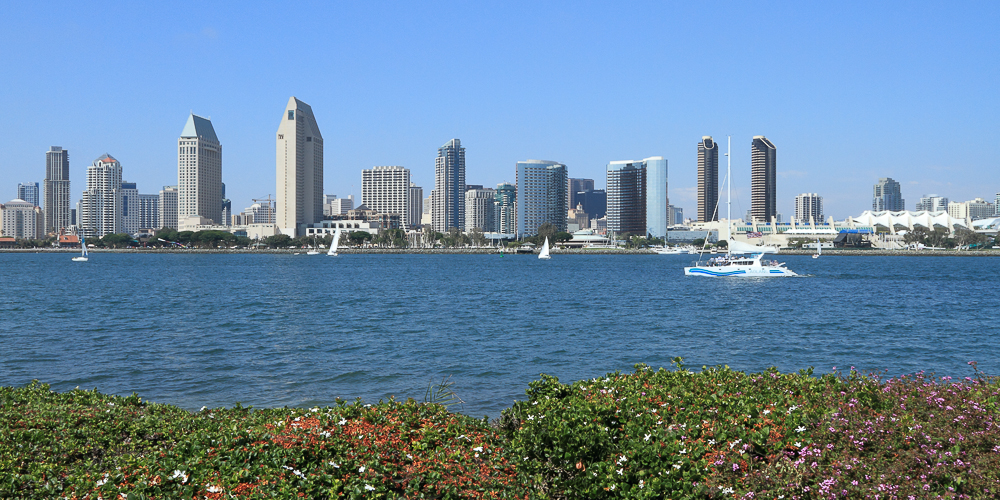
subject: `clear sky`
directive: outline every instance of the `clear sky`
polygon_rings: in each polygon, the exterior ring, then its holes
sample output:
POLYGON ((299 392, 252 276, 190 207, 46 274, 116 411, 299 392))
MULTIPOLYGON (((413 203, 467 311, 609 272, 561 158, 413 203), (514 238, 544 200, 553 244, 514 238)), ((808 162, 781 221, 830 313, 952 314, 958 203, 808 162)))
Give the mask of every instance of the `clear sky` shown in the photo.
POLYGON ((436 148, 457 137, 467 149, 467 183, 489 185, 514 180, 515 161, 538 158, 566 163, 571 177, 593 178, 603 187, 607 162, 661 155, 669 160, 670 201, 694 215, 697 149, 700 136, 733 137, 734 212, 749 210, 750 148, 753 135, 764 135, 777 145, 778 211, 791 217, 795 194, 813 191, 825 197, 826 213, 839 219, 871 208, 872 186, 880 176, 899 180, 909 210, 923 193, 935 193, 961 202, 978 196, 992 200, 1000 185, 1000 2, 547 2, 543 1, 411 2, 24 2, 0 0, 0 199, 14 198, 17 182, 42 182, 45 151, 54 144, 70 150, 74 204, 85 187, 85 168, 106 151, 121 161, 125 178, 149 194, 177 181, 175 144, 190 111, 211 118, 223 146, 223 178, 236 213, 251 203, 250 199, 275 194, 275 134, 289 95, 311 104, 325 139, 325 193, 360 197, 361 170, 377 165, 401 165, 411 169, 414 181, 430 193, 436 148))

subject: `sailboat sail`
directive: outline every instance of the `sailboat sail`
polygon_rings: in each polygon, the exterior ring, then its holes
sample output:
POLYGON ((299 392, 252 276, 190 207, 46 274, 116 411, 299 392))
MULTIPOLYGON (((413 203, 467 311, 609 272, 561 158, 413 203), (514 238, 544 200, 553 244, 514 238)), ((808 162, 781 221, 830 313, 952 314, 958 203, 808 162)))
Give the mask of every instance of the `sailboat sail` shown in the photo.
POLYGON ((341 234, 341 229, 337 228, 334 233, 333 238, 328 251, 328 256, 337 256, 337 251, 341 234))
POLYGON ((549 242, 547 236, 540 253, 538 257, 540 259, 550 259, 550 255, 549 242))

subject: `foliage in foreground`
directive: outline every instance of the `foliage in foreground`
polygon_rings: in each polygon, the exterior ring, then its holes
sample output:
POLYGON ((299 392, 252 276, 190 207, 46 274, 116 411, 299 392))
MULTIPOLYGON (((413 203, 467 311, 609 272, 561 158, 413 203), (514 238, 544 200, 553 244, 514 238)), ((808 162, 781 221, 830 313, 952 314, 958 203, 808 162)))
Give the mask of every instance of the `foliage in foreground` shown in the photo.
POLYGON ((567 385, 548 375, 530 384, 526 399, 505 411, 493 430, 485 421, 451 413, 441 404, 382 402, 374 406, 341 403, 331 408, 253 410, 240 407, 191 413, 172 406, 78 390, 60 394, 37 382, 22 388, 0 388, 0 497, 34 498, 600 498, 994 498, 1000 491, 1000 434, 996 419, 1000 406, 1000 383, 981 374, 958 381, 921 375, 884 380, 851 372, 813 377, 811 371, 783 375, 775 370, 748 374, 721 367, 689 372, 677 360, 678 370, 654 370, 639 364, 633 374, 616 373, 567 385))

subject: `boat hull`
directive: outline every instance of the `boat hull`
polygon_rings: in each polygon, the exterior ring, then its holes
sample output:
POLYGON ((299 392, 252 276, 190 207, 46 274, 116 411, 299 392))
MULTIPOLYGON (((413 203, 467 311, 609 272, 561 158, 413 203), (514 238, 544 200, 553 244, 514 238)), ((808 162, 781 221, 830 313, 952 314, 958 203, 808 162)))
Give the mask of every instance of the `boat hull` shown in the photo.
POLYGON ((795 272, 782 267, 764 266, 694 266, 684 268, 686 276, 725 277, 746 278, 775 277, 798 276, 795 272))

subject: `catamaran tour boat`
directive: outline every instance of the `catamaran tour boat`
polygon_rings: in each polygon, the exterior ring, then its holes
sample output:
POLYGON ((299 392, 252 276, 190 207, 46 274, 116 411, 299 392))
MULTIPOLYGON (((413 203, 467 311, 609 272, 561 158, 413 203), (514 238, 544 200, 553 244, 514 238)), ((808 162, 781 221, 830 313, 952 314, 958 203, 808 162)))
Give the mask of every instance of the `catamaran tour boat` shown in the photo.
POLYGON ((731 234, 732 230, 731 207, 731 153, 727 151, 727 174, 726 178, 727 188, 727 217, 726 222, 727 250, 725 254, 710 258, 704 265, 700 260, 693 266, 683 268, 686 276, 731 277, 772 277, 797 276, 796 273, 786 268, 785 264, 763 258, 766 253, 777 253, 777 248, 772 246, 759 246, 744 242, 734 240, 731 234))

